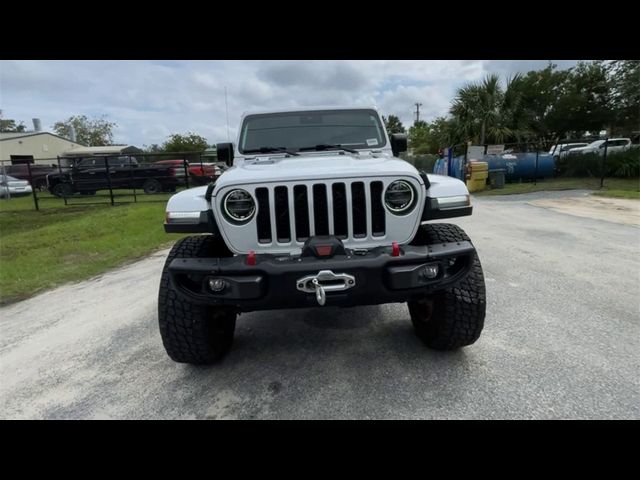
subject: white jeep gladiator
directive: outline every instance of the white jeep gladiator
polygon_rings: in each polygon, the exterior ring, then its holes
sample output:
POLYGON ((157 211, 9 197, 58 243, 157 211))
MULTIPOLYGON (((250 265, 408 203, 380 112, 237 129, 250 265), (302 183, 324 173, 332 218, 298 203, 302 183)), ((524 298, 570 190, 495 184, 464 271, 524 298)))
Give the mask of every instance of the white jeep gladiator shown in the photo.
POLYGON ((238 313, 261 310, 308 307, 369 305, 406 301, 416 334, 429 347, 442 350, 456 349, 476 342, 483 328, 486 306, 484 276, 477 253, 465 232, 456 225, 429 221, 472 214, 469 193, 464 183, 456 178, 422 173, 397 156, 407 148, 407 136, 387 133, 376 108, 314 108, 243 114, 237 144, 217 144, 218 159, 231 167, 212 184, 182 191, 168 201, 164 227, 167 232, 196 233, 177 242, 169 253, 161 278, 158 307, 160 333, 167 353, 174 361, 197 364, 211 363, 222 357, 231 347, 238 313))

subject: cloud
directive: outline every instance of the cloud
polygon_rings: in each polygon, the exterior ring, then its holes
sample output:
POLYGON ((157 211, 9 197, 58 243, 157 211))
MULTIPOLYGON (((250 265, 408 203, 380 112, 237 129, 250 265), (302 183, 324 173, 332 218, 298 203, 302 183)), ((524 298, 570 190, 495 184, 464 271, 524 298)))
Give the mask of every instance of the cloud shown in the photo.
MULTIPOLYGON (((446 114, 456 89, 467 82, 476 81, 491 72, 506 75, 545 67, 548 61, 490 61, 470 60, 396 61, 392 60, 360 61, 261 61, 0 61, 0 108, 5 118, 12 118, 30 125, 33 117, 41 118, 45 128, 72 115, 106 116, 108 120, 116 123, 115 142, 141 146, 164 142, 170 134, 192 132, 202 135, 211 143, 227 140, 227 104, 231 140, 235 138, 241 114, 247 110, 322 105, 377 105, 384 115, 397 114, 407 127, 413 122, 416 101, 422 103, 421 118, 428 120, 446 114)), ((554 61, 561 68, 573 67, 576 61, 554 61)))

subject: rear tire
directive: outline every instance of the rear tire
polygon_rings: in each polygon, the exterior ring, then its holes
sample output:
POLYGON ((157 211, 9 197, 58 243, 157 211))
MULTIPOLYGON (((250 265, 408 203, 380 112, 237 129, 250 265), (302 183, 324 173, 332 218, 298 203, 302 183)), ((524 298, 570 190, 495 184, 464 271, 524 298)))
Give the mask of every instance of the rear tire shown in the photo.
MULTIPOLYGON (((407 302, 415 333, 426 346, 438 350, 452 350, 472 344, 478 339, 483 328, 486 310, 486 290, 481 263, 476 252, 472 268, 466 277, 453 287, 441 290, 420 300, 407 302)), ((413 243, 428 244, 471 240, 460 227, 450 224, 433 224, 424 226, 413 243)))
POLYGON ((71 185, 64 183, 58 183, 53 187, 52 191, 53 195, 60 198, 72 196, 73 194, 73 188, 71 185))
POLYGON ((149 179, 144 182, 143 186, 143 190, 145 194, 156 194, 162 192, 162 186, 158 180, 154 179, 149 179))
POLYGON ((226 246, 212 235, 186 237, 179 240, 170 251, 162 273, 159 292, 158 309, 159 327, 163 344, 169 357, 177 362, 195 364, 210 364, 222 358, 229 350, 233 342, 237 313, 233 307, 209 306, 190 303, 176 292, 169 276, 168 267, 174 258, 222 257, 231 255, 226 246))

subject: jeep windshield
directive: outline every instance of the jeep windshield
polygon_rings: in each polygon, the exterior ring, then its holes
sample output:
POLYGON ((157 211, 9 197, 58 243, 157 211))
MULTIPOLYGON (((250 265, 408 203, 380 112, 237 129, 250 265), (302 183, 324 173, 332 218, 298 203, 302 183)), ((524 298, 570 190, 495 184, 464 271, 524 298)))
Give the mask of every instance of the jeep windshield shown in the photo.
POLYGON ((358 149, 377 149, 385 146, 386 141, 383 127, 376 111, 369 109, 355 109, 351 110, 319 110, 248 115, 244 120, 241 130, 239 148, 240 154, 262 152, 269 147, 276 145, 284 152, 337 150, 354 151, 358 149))

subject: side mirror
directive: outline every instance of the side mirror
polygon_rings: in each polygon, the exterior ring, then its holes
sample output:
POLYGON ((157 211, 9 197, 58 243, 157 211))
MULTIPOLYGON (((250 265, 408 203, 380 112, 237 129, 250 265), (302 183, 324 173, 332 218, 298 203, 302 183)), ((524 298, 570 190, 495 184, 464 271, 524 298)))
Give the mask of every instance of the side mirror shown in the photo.
POLYGON ((396 133, 391 135, 391 139, 390 137, 392 152, 396 158, 401 152, 407 151, 407 134, 402 134, 396 133))
POLYGON ((233 143, 219 143, 216 145, 217 155, 218 161, 224 162, 229 167, 233 166, 234 154, 233 143))

